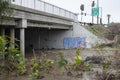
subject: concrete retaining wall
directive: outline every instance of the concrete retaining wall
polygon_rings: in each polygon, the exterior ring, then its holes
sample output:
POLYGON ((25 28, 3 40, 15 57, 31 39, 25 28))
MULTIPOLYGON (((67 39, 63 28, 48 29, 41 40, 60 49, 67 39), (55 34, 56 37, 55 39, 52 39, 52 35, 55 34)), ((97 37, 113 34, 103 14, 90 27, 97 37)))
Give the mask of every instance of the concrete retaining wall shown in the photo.
POLYGON ((103 42, 103 40, 99 38, 95 35, 86 29, 85 29, 83 25, 82 27, 79 23, 75 23, 73 28, 74 36, 77 37, 85 37, 86 39, 86 48, 90 48, 96 45, 97 44, 99 44, 103 42))
POLYGON ((103 41, 96 36, 87 30, 82 26, 81 27, 79 23, 75 23, 73 27, 73 29, 66 30, 50 29, 43 29, 43 30, 39 28, 30 28, 26 29, 26 47, 30 47, 30 45, 33 45, 35 49, 64 49, 64 44, 63 42, 64 38, 75 37, 86 38, 86 48, 90 48, 96 45, 97 44, 102 42, 103 41))

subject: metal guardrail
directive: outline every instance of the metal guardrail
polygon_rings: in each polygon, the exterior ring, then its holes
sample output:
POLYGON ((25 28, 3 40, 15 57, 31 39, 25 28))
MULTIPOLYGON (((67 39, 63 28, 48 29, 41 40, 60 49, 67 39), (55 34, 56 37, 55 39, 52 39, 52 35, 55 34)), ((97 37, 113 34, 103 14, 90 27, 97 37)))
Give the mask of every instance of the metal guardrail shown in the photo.
POLYGON ((39 0, 11 0, 11 3, 14 4, 26 7, 38 10, 46 12, 57 15, 68 18, 75 20, 77 19, 77 14, 74 13, 69 11, 56 6, 46 2, 39 0))

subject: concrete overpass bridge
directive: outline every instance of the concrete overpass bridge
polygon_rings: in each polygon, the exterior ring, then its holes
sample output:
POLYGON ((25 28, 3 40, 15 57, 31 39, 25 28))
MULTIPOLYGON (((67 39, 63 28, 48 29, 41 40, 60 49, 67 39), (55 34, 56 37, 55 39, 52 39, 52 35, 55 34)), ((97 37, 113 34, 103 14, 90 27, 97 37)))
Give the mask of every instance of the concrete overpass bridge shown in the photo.
POLYGON ((31 51, 33 49, 30 47, 35 47, 33 48, 37 50, 44 49, 68 49, 75 48, 79 47, 83 43, 87 45, 84 47, 89 48, 93 46, 91 45, 95 45, 96 42, 100 40, 99 38, 81 26, 77 19, 78 17, 78 15, 77 14, 61 8, 45 2, 40 0, 11 0, 12 5, 11 6, 12 10, 13 8, 13 13, 10 17, 10 19, 6 22, 4 22, 0 23, 0 34, 3 36, 7 35, 11 37, 12 38, 16 38, 20 41, 19 42, 15 42, 20 45, 20 49, 23 53, 24 55, 27 51, 31 51), (65 41, 68 40, 67 42, 65 41))
POLYGON ((20 49, 24 54, 25 52, 25 50, 29 50, 31 45, 34 46, 35 49, 50 48, 63 48, 63 44, 62 44, 64 36, 65 37, 69 37, 73 34, 72 33, 71 31, 73 30, 74 22, 77 21, 77 14, 61 8, 51 4, 45 2, 40 0, 11 0, 12 5, 11 6, 12 10, 13 8, 13 13, 10 17, 12 18, 6 22, 2 22, 0 25, 0 32, 2 36, 8 35, 9 36, 13 38, 16 38, 20 40, 20 42, 18 44, 20 45, 20 49))

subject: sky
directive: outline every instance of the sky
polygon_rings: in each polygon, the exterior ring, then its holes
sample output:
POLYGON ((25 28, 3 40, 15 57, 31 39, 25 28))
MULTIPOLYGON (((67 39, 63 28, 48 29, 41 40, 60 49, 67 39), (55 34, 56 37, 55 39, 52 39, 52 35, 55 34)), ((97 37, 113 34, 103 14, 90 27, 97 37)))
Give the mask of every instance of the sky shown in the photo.
MULTIPOLYGON (((80 5, 83 4, 84 4, 85 8, 84 13, 91 14, 91 5, 92 1, 95 1, 95 4, 97 4, 97 0, 43 0, 43 1, 53 4, 62 8, 66 9, 75 13, 78 13, 79 14, 78 18, 80 22, 81 21, 81 17, 80 13, 81 13, 80 9, 80 5)), ((100 10, 102 9, 102 18, 103 22, 102 20, 103 23, 107 23, 107 15, 109 14, 111 15, 110 20, 110 22, 120 22, 120 0, 99 0, 99 4, 100 10)), ((85 22, 92 22, 91 16, 89 15, 85 16, 84 15, 82 21, 85 22)), ((96 21, 96 17, 94 17, 94 23, 98 22, 96 21)), ((99 12, 101 13, 101 11, 99 12)), ((101 16, 101 14, 99 15, 101 16)))

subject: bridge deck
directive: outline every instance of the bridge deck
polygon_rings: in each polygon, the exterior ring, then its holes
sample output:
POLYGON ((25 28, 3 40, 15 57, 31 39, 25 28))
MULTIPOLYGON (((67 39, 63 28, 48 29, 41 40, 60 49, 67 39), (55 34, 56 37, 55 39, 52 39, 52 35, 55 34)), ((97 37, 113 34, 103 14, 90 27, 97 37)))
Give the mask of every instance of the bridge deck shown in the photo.
POLYGON ((12 4, 14 4, 26 7, 41 11, 47 12, 53 14, 61 16, 72 19, 75 19, 73 20, 77 19, 77 14, 69 11, 56 6, 46 2, 39 0, 11 0, 12 4))

